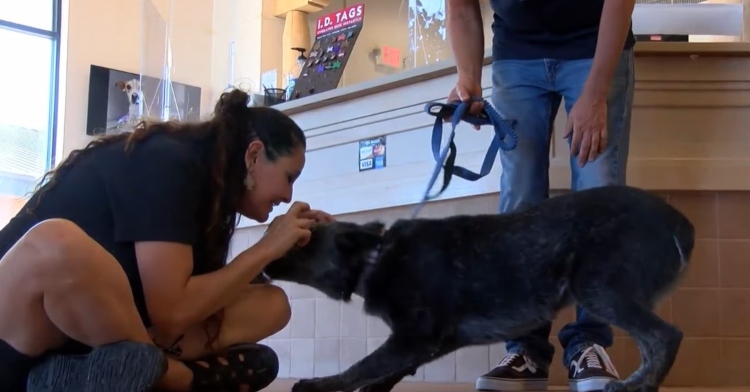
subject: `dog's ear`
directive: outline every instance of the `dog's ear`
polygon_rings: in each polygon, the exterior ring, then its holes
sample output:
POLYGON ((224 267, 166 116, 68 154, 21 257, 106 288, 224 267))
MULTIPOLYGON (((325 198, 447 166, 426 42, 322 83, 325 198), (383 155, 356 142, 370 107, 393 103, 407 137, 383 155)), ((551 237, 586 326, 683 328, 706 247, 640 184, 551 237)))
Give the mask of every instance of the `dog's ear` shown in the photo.
POLYGON ((371 250, 377 247, 382 241, 382 236, 384 232, 384 224, 377 222, 371 222, 366 224, 354 226, 341 231, 336 237, 336 244, 339 249, 353 251, 371 250))
POLYGON ((123 90, 125 87, 125 82, 121 81, 117 82, 116 81, 115 85, 118 89, 123 90))

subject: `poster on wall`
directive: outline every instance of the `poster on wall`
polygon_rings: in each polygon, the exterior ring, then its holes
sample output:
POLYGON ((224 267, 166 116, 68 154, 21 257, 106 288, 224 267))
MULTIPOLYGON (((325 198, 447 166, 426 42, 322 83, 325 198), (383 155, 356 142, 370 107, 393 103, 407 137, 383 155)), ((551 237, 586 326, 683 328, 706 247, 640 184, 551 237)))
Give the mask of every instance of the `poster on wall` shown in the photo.
POLYGON ((359 143, 359 171, 362 171, 385 168, 386 166, 386 136, 380 136, 375 138, 360 140, 359 143))
POLYGON ((331 13, 318 19, 315 26, 315 39, 307 60, 295 85, 290 99, 295 99, 334 89, 338 86, 348 60, 363 26, 364 16, 364 4, 356 4, 331 13))

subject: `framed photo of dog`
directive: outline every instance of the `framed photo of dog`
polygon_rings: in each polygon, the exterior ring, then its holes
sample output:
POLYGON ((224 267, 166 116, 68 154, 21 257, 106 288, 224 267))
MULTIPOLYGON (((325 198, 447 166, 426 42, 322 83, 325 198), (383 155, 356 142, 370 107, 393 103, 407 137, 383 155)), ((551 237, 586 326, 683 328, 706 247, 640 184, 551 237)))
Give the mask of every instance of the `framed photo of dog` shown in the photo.
POLYGON ((169 85, 162 79, 91 64, 90 70, 86 134, 90 136, 124 132, 129 130, 142 119, 166 119, 182 121, 198 121, 200 116, 201 87, 174 82, 169 85))

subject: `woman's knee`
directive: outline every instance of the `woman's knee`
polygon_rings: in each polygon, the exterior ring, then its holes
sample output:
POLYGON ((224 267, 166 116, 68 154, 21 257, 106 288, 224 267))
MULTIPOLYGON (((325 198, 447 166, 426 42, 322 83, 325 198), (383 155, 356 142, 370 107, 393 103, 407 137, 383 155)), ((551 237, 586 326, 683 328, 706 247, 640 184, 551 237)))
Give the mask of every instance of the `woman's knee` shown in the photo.
POLYGON ((88 237, 83 230, 74 223, 68 220, 62 219, 49 219, 41 222, 33 226, 19 241, 19 243, 32 247, 47 259, 68 259, 81 253, 81 247, 88 237))
POLYGON ((277 286, 269 284, 263 286, 267 299, 269 313, 271 326, 275 333, 283 329, 289 322, 291 318, 291 307, 289 299, 284 290, 277 286))
POLYGON ((68 277, 96 273, 94 267, 102 262, 91 253, 92 245, 96 243, 79 227, 73 222, 63 219, 50 219, 41 222, 32 227, 18 242, 6 255, 9 259, 19 258, 29 268, 29 272, 35 272, 40 276, 55 276, 59 279, 62 275, 68 277))

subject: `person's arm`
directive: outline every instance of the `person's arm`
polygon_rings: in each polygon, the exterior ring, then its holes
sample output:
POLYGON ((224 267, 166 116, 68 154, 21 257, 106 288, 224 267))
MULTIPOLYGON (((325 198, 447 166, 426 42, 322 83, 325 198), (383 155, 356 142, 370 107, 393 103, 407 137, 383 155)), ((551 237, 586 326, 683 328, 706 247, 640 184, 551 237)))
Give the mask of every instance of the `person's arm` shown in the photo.
POLYGON ((134 242, 136 260, 142 283, 148 313, 154 327, 167 336, 179 336, 190 326, 206 319, 234 299, 273 257, 260 245, 246 251, 232 263, 218 271, 200 276, 191 276, 194 265, 193 245, 203 234, 205 227, 200 227, 196 217, 204 215, 200 210, 206 205, 201 195, 205 195, 208 175, 205 167, 189 148, 163 136, 156 135, 137 144, 122 164, 106 168, 108 195, 111 207, 116 242, 134 242))
POLYGON ((481 86, 482 65, 484 56, 484 38, 483 25, 480 4, 478 0, 448 0, 446 4, 447 10, 447 27, 452 50, 456 61, 459 84, 466 86, 481 86))
POLYGON ((155 328, 169 336, 179 337, 187 328, 206 319, 234 301, 239 293, 248 286, 249 282, 259 274, 272 259, 270 252, 257 245, 242 252, 229 264, 217 271, 192 277, 193 258, 191 246, 177 243, 159 242, 138 242, 135 247, 150 318, 155 328))
POLYGON ((584 93, 603 100, 607 98, 612 78, 621 55, 630 27, 632 15, 636 0, 605 0, 601 17, 597 44, 591 70, 584 87, 584 93))

